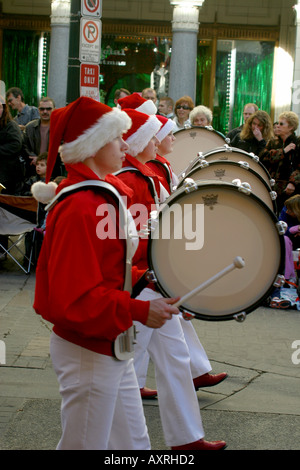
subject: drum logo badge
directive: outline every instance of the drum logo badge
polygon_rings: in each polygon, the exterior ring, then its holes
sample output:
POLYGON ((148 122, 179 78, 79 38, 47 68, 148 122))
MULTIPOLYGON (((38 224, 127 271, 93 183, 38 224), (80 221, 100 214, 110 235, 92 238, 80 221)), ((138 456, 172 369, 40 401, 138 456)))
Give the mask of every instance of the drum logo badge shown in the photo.
POLYGON ((208 206, 210 210, 213 210, 215 205, 218 203, 218 195, 212 194, 204 196, 202 198, 205 206, 208 206))
POLYGON ((194 139, 197 135, 197 132, 193 131, 195 132, 190 132, 190 136, 194 139))
POLYGON ((224 178, 226 171, 225 169, 218 169, 214 171, 215 176, 218 178, 222 179, 223 176, 224 178))

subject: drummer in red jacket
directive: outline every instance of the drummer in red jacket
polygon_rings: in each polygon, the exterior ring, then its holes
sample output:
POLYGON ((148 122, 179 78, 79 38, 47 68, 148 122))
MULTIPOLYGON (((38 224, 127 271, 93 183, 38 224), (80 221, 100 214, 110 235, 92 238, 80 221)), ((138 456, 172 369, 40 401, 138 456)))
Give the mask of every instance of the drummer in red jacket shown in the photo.
MULTIPOLYGON (((145 344, 155 367, 160 413, 166 444, 176 450, 200 450, 205 449, 216 450, 223 449, 227 444, 223 441, 208 442, 203 439, 204 434, 198 401, 193 382, 190 366, 190 356, 178 316, 173 316, 171 321, 158 330, 151 330, 138 323, 137 348, 141 343, 141 348, 145 350, 145 344)), ((146 165, 147 161, 155 158, 159 142, 156 135, 161 126, 161 122, 153 115, 148 115, 132 109, 123 109, 132 119, 132 127, 124 135, 124 139, 129 146, 123 168, 118 174, 119 178, 134 190, 130 211, 135 219, 138 231, 142 230, 150 215, 151 211, 159 208, 159 204, 169 195, 159 177, 146 165)), ((148 269, 147 252, 147 237, 140 241, 139 248, 133 260, 133 264, 144 269, 148 269)), ((145 300, 160 298, 160 294, 150 287, 146 287, 141 293, 138 298, 145 300)))
MULTIPOLYGON (((160 141, 157 156, 146 163, 147 167, 151 169, 152 175, 152 181, 156 174, 164 188, 162 192, 158 187, 158 194, 161 193, 159 198, 161 202, 176 188, 179 182, 177 175, 174 172, 169 161, 164 157, 173 151, 173 144, 176 139, 173 133, 175 124, 173 120, 169 119, 164 116, 156 115, 161 124, 161 127, 155 137, 160 141)), ((208 373, 212 370, 210 362, 205 351, 191 322, 185 321, 179 316, 187 345, 189 349, 191 362, 191 367, 194 385, 196 390, 203 387, 209 387, 214 386, 221 382, 227 377, 227 373, 213 374, 208 373)), ((145 347, 143 351, 139 346, 135 348, 134 364, 138 372, 137 376, 141 392, 142 398, 152 398, 157 396, 157 391, 146 387, 146 382, 149 356, 145 347)), ((151 100, 146 100, 137 93, 134 93, 118 100, 118 107, 121 109, 134 109, 149 115, 155 115, 158 110, 151 100)), ((147 244, 147 240, 141 240, 141 246, 147 244)), ((145 218, 148 218, 148 210, 145 218)))
POLYGON ((32 189, 34 196, 41 202, 47 202, 57 193, 58 200, 50 207, 47 219, 46 230, 36 272, 36 286, 34 306, 37 313, 54 325, 50 345, 52 362, 59 381, 62 398, 62 435, 57 448, 73 450, 125 449, 150 449, 150 444, 132 358, 125 355, 125 360, 116 360, 114 345, 118 343, 118 336, 132 327, 133 320, 137 320, 150 329, 160 327, 179 310, 170 304, 179 299, 167 299, 163 302, 144 302, 130 298, 130 289, 124 290, 125 285, 130 284, 131 276, 126 276, 126 267, 133 253, 135 237, 131 228, 132 238, 128 241, 124 235, 125 227, 118 225, 121 195, 130 200, 132 193, 120 180, 109 174, 121 168, 128 146, 122 138, 122 133, 130 128, 131 121, 127 114, 86 97, 82 97, 66 107, 53 111, 51 118, 46 184, 37 182, 32 189), (69 176, 57 187, 49 181, 59 151, 69 176), (98 187, 77 188, 76 184, 91 185, 91 179, 98 187), (108 232, 101 230, 104 214, 108 232))
MULTIPOLYGON (((191 322, 184 320, 181 315, 179 316, 187 344, 189 349, 191 362, 191 368, 195 389, 198 390, 199 388, 215 386, 227 378, 227 373, 223 372, 218 374, 211 374, 212 367, 205 351, 191 322)), ((170 163, 165 156, 172 152, 173 148, 173 144, 176 138, 173 134, 174 121, 158 114, 157 118, 163 124, 156 136, 160 142, 157 151, 156 159, 150 161, 146 164, 149 168, 162 178, 164 186, 170 195, 175 190, 179 182, 177 175, 174 172, 170 163)), ((144 367, 148 362, 144 360, 144 367)), ((138 380, 141 386, 139 375, 138 380)), ((142 375, 145 377, 145 373, 142 375)), ((135 361, 136 363, 136 354, 135 361)))

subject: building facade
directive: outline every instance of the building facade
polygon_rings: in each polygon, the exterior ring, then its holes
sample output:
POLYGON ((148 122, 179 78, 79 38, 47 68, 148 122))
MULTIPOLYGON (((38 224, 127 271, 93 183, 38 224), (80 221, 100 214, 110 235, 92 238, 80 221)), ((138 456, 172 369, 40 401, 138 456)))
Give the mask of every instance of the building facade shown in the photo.
MULTIPOLYGON (((297 0, 255 0, 243 2, 236 0, 208 0, 200 1, 178 0, 102 0, 102 29, 99 85, 101 101, 113 105, 114 90, 122 87, 134 92, 149 86, 155 88, 159 96, 168 94, 175 100, 186 94, 192 97, 196 105, 203 104, 211 108, 214 116, 213 127, 224 133, 240 124, 243 105, 248 102, 254 102, 275 120, 282 110, 292 109, 299 113, 300 83, 298 16, 297 0)), ((55 14, 57 4, 68 4, 67 0, 2 0, 0 18, 0 47, 1 53, 0 72, 4 87, 17 86, 25 90, 26 101, 30 104, 35 104, 40 96, 48 94, 56 99, 58 106, 65 105, 68 69, 67 58, 69 51, 69 16, 65 13, 55 14)))

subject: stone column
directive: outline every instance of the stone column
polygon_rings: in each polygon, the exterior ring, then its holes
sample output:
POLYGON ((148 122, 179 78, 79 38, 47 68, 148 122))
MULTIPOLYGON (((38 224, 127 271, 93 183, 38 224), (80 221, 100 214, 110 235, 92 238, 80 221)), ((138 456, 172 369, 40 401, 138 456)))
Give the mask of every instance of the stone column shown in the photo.
POLYGON ((70 0, 51 0, 51 30, 50 53, 49 63, 48 86, 47 95, 54 99, 57 108, 62 107, 66 105, 68 66, 69 40, 70 8, 70 0))
POLYGON ((170 66, 170 78, 169 95, 175 101, 184 95, 189 95, 195 102, 196 92, 196 70, 197 48, 197 40, 199 28, 199 9, 202 5, 204 0, 197 1, 181 0, 174 1, 170 0, 170 4, 174 5, 172 27, 173 34, 172 43, 172 50, 170 66))
MULTIPOLYGON (((291 109, 300 116, 300 4, 298 0, 298 4, 294 6, 296 13, 296 38, 295 47, 294 68, 293 85, 292 96, 292 100, 291 109)), ((297 134, 299 134, 299 130, 298 128, 297 134)))

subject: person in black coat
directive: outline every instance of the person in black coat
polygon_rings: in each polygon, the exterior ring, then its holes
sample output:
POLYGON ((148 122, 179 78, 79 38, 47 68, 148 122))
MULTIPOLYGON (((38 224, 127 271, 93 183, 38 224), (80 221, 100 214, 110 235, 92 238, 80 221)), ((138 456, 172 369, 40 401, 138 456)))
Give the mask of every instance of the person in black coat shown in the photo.
MULTIPOLYGON (((22 145, 22 133, 17 123, 13 121, 11 115, 4 98, 0 95, 0 181, 3 194, 9 194, 14 195, 21 186, 24 175, 22 165, 20 160, 20 156, 22 145)), ((2 247, 7 249, 8 245, 8 237, 5 235, 0 235, 0 261, 5 260, 6 256, 2 247)))
POLYGON ((294 111, 287 111, 282 113, 281 113, 278 119, 278 125, 276 137, 268 142, 264 150, 259 156, 261 163, 265 166, 276 183, 274 189, 279 196, 284 190, 289 181, 293 178, 293 175, 298 175, 298 180, 300 172, 300 137, 296 135, 296 131, 299 125, 299 117, 294 111))
POLYGON ((12 118, 8 107, 4 98, 0 96, 0 183, 5 187, 2 191, 3 194, 15 194, 18 188, 21 184, 24 178, 24 168, 20 158, 22 146, 22 133, 18 125, 12 118))

